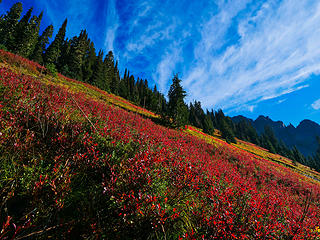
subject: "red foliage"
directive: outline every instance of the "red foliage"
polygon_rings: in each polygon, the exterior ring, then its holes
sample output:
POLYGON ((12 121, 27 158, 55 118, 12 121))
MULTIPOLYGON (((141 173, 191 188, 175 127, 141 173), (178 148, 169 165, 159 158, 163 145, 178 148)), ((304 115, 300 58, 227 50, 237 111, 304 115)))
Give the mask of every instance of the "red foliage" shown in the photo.
MULTIPOLYGON (((17 75, 4 68, 0 68, 0 83, 6 88, 4 99, 0 106, 0 143, 17 151, 24 152, 31 151, 31 146, 35 144, 35 134, 42 135, 44 139, 52 131, 50 144, 59 146, 52 160, 53 167, 51 173, 45 176, 41 176, 34 183, 33 194, 40 197, 43 186, 50 186, 56 209, 63 209, 65 198, 70 190, 70 185, 79 168, 98 168, 107 165, 109 170, 101 175, 104 195, 112 200, 118 207, 118 215, 123 221, 123 225, 128 227, 139 222, 148 221, 152 226, 153 231, 164 234, 178 234, 178 238, 197 239, 315 239, 319 236, 318 227, 320 218, 319 211, 319 185, 307 182, 302 176, 280 165, 257 157, 221 141, 221 146, 215 147, 197 138, 175 130, 167 129, 137 115, 88 98, 82 93, 74 94, 61 87, 47 86, 31 77, 17 75), (123 157, 115 159, 110 152, 101 152, 101 141, 112 147, 121 146, 124 152, 123 157), (32 119, 34 125, 38 125, 39 133, 27 127, 32 119), (14 98, 14 112, 6 110, 14 98), (67 124, 72 124, 72 133, 63 130, 67 124), (85 132, 89 125, 92 132, 85 132), (10 129, 10 133, 5 133, 4 129, 10 129)), ((97 224, 92 223, 90 229, 95 233, 99 232, 97 224)), ((5 230, 12 219, 8 217, 3 224, 5 230)))

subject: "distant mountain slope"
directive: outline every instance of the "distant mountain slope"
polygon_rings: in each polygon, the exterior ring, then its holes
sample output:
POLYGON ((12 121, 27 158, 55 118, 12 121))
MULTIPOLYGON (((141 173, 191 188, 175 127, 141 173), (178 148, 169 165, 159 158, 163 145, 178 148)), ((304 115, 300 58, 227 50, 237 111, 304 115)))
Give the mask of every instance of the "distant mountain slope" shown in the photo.
POLYGON ((264 131, 265 126, 270 126, 273 130, 275 134, 278 139, 283 141, 287 146, 291 147, 296 146, 305 156, 309 156, 313 154, 316 150, 318 145, 316 137, 320 135, 320 125, 310 120, 305 120, 301 121, 299 125, 295 128, 291 123, 287 126, 281 121, 274 121, 267 116, 263 116, 261 115, 255 120, 239 115, 239 116, 232 117, 232 121, 236 123, 244 120, 250 122, 257 131, 260 136, 264 131))

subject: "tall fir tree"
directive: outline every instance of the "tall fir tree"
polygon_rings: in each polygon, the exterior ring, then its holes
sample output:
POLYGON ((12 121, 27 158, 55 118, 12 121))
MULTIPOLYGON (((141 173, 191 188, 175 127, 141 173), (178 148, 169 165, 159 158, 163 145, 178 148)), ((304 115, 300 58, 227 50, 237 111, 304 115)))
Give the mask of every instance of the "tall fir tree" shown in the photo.
POLYGON ((61 49, 60 54, 57 61, 56 66, 59 72, 66 76, 70 77, 72 74, 69 69, 70 59, 71 40, 67 39, 63 41, 61 49))
POLYGON ((204 116, 203 125, 203 131, 208 134, 213 135, 214 133, 214 128, 213 123, 208 114, 208 113, 204 116))
POLYGON ((57 65, 58 58, 59 58, 64 41, 66 32, 67 20, 66 18, 59 30, 54 40, 50 45, 46 51, 44 55, 44 60, 46 64, 52 64, 57 65))
POLYGON ((317 138, 318 146, 316 151, 313 156, 308 159, 307 162, 309 166, 319 172, 320 170, 320 139, 318 136, 317 138))
POLYGON ((23 47, 18 50, 18 54, 24 57, 30 57, 30 56, 34 50, 37 43, 39 34, 40 26, 42 20, 43 14, 43 12, 41 12, 39 16, 33 16, 30 21, 25 30, 24 37, 24 41, 23 39, 21 46, 23 47))
POLYGON ((43 15, 43 10, 39 15, 38 17, 34 17, 34 23, 31 19, 31 25, 29 43, 27 52, 27 56, 30 57, 34 50, 37 44, 39 36, 40 26, 42 21, 43 15))
POLYGON ((234 142, 232 143, 236 143, 232 123, 230 119, 224 115, 223 111, 220 108, 215 114, 215 121, 219 130, 220 130, 222 138, 223 137, 229 143, 234 142))
POLYGON ((119 86, 119 93, 121 97, 128 99, 129 97, 129 90, 128 79, 129 73, 127 69, 126 68, 123 76, 120 81, 119 86))
POLYGON ((118 67, 118 61, 116 61, 115 66, 113 71, 114 71, 113 77, 112 77, 110 85, 110 91, 115 94, 117 95, 119 94, 119 90, 120 78, 118 67))
POLYGON ((181 84, 181 80, 179 78, 177 74, 173 77, 172 83, 169 90, 168 95, 169 102, 168 103, 168 116, 172 119, 175 126, 182 126, 188 123, 188 108, 184 101, 184 99, 186 96, 186 91, 182 88, 181 84))
POLYGON ((110 91, 110 86, 115 73, 114 68, 114 56, 112 51, 109 51, 107 55, 105 56, 104 63, 104 74, 106 82, 105 84, 107 92, 108 91, 110 91))
POLYGON ((20 50, 23 49, 24 45, 25 38, 27 34, 28 30, 27 30, 32 13, 33 9, 32 6, 16 25, 13 32, 12 37, 8 40, 7 44, 7 48, 11 51, 15 53, 20 55, 20 50))
POLYGON ((22 12, 22 3, 20 2, 16 2, 10 9, 5 16, 3 16, 0 27, 0 44, 2 44, 8 47, 8 43, 13 41, 14 37, 14 33, 22 12))
POLYGON ((94 69, 94 67, 96 59, 96 54, 94 44, 95 43, 91 42, 88 38, 88 48, 87 48, 83 57, 82 71, 83 81, 88 83, 92 83, 91 81, 94 69))
POLYGON ((103 52, 104 51, 100 50, 97 57, 96 56, 95 62, 93 66, 93 73, 90 82, 94 85, 104 90, 105 84, 104 79, 105 81, 104 75, 103 56, 103 52))
POLYGON ((33 52, 30 57, 31 59, 39 63, 39 64, 43 64, 43 55, 45 51, 46 47, 49 42, 49 40, 52 36, 53 32, 53 25, 49 25, 43 32, 41 36, 39 36, 33 52))
POLYGON ((78 37, 74 37, 71 41, 70 48, 69 61, 69 65, 70 77, 77 79, 81 81, 82 81, 83 77, 82 72, 82 67, 84 56, 86 52, 88 41, 88 35, 86 31, 87 30, 82 30, 78 37))

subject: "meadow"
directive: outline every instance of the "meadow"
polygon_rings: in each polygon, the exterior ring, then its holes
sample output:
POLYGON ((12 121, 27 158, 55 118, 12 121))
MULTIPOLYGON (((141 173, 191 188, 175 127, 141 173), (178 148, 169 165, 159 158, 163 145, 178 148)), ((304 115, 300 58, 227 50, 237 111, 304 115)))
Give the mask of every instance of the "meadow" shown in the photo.
POLYGON ((6 52, 0 50, 0 194, 1 198, 0 213, 0 239, 46 239, 50 238, 65 239, 320 239, 319 183, 308 175, 317 173, 299 166, 294 169, 274 160, 268 152, 245 143, 231 145, 216 137, 209 136, 190 126, 183 130, 171 129, 155 124, 152 120, 158 116, 121 98, 102 91, 92 86, 58 75, 53 77, 42 66, 6 52), (306 177, 304 171, 310 171, 306 177))

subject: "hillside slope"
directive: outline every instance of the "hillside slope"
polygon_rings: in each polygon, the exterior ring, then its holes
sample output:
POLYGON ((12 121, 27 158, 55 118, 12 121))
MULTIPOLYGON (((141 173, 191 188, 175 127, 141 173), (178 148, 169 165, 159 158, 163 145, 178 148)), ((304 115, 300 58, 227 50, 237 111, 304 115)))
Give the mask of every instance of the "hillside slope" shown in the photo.
POLYGON ((244 239, 320 239, 319 183, 289 168, 265 158, 266 151, 259 149, 261 158, 247 151, 255 152, 254 147, 245 151, 238 147, 249 148, 249 144, 243 143, 238 146, 232 146, 217 138, 208 136, 193 128, 183 131, 165 128, 154 123, 147 117, 158 118, 153 113, 137 107, 124 100, 87 85, 61 76, 55 77, 41 73, 46 71, 36 64, 5 52, 1 52, 0 83, 0 186, 1 192, 0 239, 25 239, 29 238, 44 239, 52 238, 77 239, 244 239))

